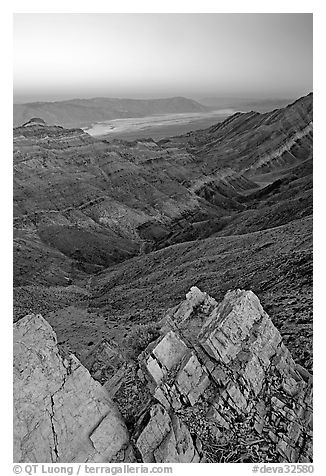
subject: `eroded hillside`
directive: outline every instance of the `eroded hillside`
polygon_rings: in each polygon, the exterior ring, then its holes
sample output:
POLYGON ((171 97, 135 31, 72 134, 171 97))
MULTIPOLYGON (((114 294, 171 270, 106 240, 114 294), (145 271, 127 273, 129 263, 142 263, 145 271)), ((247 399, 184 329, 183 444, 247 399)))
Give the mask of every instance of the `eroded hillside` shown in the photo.
POLYGON ((312 94, 282 109, 263 114, 255 113, 237 114, 211 128, 156 142, 150 139, 130 142, 119 140, 109 142, 92 138, 81 130, 50 126, 36 118, 14 129, 14 270, 15 319, 29 312, 42 312, 51 322, 63 342, 80 356, 108 332, 124 341, 135 327, 158 319, 172 302, 177 302, 191 285, 198 284, 218 298, 230 288, 240 286, 252 289, 258 294, 282 333, 294 356, 311 370, 312 248, 311 238, 312 192, 312 94))

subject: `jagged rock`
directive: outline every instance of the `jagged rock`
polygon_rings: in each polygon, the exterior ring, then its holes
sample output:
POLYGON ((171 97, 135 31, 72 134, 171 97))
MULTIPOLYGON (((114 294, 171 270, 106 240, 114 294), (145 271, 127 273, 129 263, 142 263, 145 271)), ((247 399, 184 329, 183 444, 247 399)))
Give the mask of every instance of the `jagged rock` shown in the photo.
MULTIPOLYGON (((151 344, 140 357, 141 367, 154 397, 167 412, 176 412, 188 429, 202 439, 204 450, 218 461, 218 453, 212 455, 211 448, 218 448, 221 443, 221 434, 225 435, 231 447, 247 448, 247 442, 258 440, 260 456, 272 461, 312 461, 312 379, 308 372, 295 364, 278 331, 262 307, 256 295, 250 291, 229 291, 219 305, 197 289, 192 288, 185 301, 171 310, 163 321, 164 335, 151 344), (197 324, 191 325, 193 318, 197 324), (204 324, 199 328, 199 321, 204 324)), ((152 450, 152 461, 156 461, 152 450)))
POLYGON ((186 295, 186 299, 177 306, 169 310, 161 322, 161 328, 167 332, 177 326, 178 329, 183 328, 184 334, 197 335, 201 329, 205 320, 210 313, 218 304, 214 298, 210 297, 207 293, 203 292, 196 287, 191 287, 190 291, 186 295))
POLYGON ((186 294, 186 302, 190 304, 190 306, 194 307, 200 304, 204 301, 207 296, 207 294, 202 292, 198 287, 194 286, 195 287, 191 287, 190 291, 186 294))
POLYGON ((143 462, 149 463, 156 462, 169 462, 173 463, 184 462, 199 462, 199 457, 194 445, 193 441, 187 428, 178 418, 175 414, 170 415, 162 405, 157 404, 152 406, 150 413, 150 420, 142 432, 137 441, 136 445, 142 457, 143 462))
POLYGON ((14 462, 107 462, 125 458, 124 454, 130 444, 126 426, 116 406, 101 385, 91 378, 89 373, 73 355, 63 357, 58 350, 56 336, 50 325, 39 315, 28 315, 14 325, 14 462))
POLYGON ((148 356, 145 360, 144 370, 151 376, 154 383, 152 386, 155 398, 168 408, 172 407, 177 410, 182 406, 182 402, 189 401, 192 405, 196 402, 201 394, 209 384, 208 374, 199 362, 197 357, 175 333, 174 331, 170 331, 162 338, 155 342, 155 347, 147 349, 148 356))

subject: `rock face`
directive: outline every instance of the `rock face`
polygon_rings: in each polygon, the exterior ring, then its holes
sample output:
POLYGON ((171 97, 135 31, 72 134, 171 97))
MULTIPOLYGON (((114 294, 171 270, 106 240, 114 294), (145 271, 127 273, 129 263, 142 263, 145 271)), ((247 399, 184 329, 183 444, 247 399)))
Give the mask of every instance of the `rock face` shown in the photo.
POLYGON ((39 315, 29 315, 18 322, 14 328, 14 462, 108 462, 127 458, 129 439, 127 429, 116 406, 101 385, 92 379, 89 373, 72 354, 66 357, 61 356, 58 349, 54 332, 48 323, 39 315))
POLYGON ((156 404, 150 411, 150 421, 137 441, 137 448, 151 461, 158 461, 153 447, 160 447, 168 433, 167 423, 167 412, 178 417, 192 435, 197 435, 201 440, 200 461, 221 461, 222 448, 237 452, 237 461, 252 461, 254 451, 260 460, 294 462, 312 461, 311 437, 312 433, 312 386, 310 374, 297 365, 284 345, 280 334, 262 308, 258 299, 252 292, 237 290, 228 293, 219 305, 211 298, 193 287, 185 302, 170 311, 162 323, 165 334, 149 346, 140 358, 142 371, 156 401, 160 402, 159 411, 156 404), (160 439, 156 431, 153 435, 154 428, 161 427, 160 439))
POLYGON ((101 341, 84 360, 93 375, 101 381, 108 378, 103 387, 92 379, 88 372, 73 355, 65 357, 59 353, 54 332, 41 316, 26 316, 15 325, 15 389, 15 462, 135 461, 148 463, 197 462, 312 462, 312 377, 307 371, 294 362, 280 335, 253 292, 240 290, 229 291, 221 304, 194 286, 181 304, 169 310, 160 323, 160 337, 150 343, 138 357, 138 362, 126 360, 112 341, 101 341), (128 421, 128 430, 112 398, 128 421))

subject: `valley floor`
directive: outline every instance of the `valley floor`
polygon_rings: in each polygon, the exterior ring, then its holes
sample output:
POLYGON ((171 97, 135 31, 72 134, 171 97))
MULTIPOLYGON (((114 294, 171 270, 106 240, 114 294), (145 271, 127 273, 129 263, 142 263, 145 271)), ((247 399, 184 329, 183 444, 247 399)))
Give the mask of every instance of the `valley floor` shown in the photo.
POLYGON ((88 133, 93 136, 107 139, 120 138, 128 140, 151 137, 156 140, 174 135, 184 134, 193 130, 207 128, 218 122, 222 121, 235 112, 235 110, 230 109, 228 110, 220 110, 208 112, 196 113, 163 114, 153 116, 119 119, 96 123, 89 127, 83 129, 88 133))

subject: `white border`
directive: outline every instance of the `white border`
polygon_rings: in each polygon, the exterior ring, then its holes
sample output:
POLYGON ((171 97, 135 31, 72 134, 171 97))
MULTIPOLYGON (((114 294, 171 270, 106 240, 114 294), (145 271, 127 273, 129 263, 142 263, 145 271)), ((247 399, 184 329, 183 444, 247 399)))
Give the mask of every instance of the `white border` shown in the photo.
MULTIPOLYGON (((315 475, 324 474, 322 467, 325 452, 323 443, 325 439, 325 387, 324 352, 326 332, 323 300, 324 288, 325 241, 326 231, 324 226, 325 214, 325 201, 323 193, 326 178, 325 127, 323 119, 325 115, 325 91, 326 85, 324 71, 326 42, 324 36, 326 25, 325 11, 323 2, 317 2, 276 0, 272 2, 230 0, 224 3, 208 0, 182 2, 176 0, 156 1, 120 1, 110 2, 102 0, 79 0, 74 1, 62 0, 50 1, 30 0, 16 1, 2 5, 0 18, 1 24, 0 32, 1 56, 1 133, 1 215, 2 230, 1 235, 2 266, 1 281, 2 312, 1 379, 3 384, 1 393, 2 427, 1 431, 2 441, 2 460, 5 464, 1 471, 3 475, 12 474, 12 312, 12 133, 12 13, 50 13, 55 12, 70 13, 118 13, 214 13, 314 13, 314 212, 314 362, 315 397, 314 402, 315 428, 314 435, 314 453, 315 475)), ((251 474, 251 465, 224 465, 218 468, 225 474, 251 474)), ((196 465, 179 465, 173 474, 186 471, 194 474, 200 468, 196 465)), ((216 473, 216 465, 200 466, 201 471, 216 473)))

